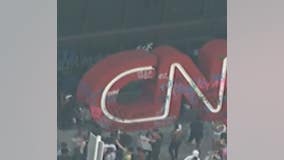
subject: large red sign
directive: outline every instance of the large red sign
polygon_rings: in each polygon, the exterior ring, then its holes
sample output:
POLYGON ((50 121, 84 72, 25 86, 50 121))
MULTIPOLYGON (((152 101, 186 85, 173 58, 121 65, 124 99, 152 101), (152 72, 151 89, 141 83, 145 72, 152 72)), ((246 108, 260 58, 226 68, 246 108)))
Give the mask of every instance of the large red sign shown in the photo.
POLYGON ((125 51, 109 56, 93 66, 83 77, 78 87, 77 96, 78 100, 89 105, 94 120, 106 129, 117 129, 130 131, 154 128, 171 124, 179 117, 181 101, 183 97, 190 106, 200 109, 203 120, 216 120, 226 122, 227 114, 227 106, 225 97, 226 93, 227 52, 225 40, 213 40, 204 45, 199 52, 199 56, 198 67, 194 64, 191 58, 174 48, 167 46, 161 46, 154 49, 150 52, 142 50, 133 50, 125 51), (117 96, 123 87, 131 82, 141 80, 145 81, 143 93, 135 103, 121 104, 117 101, 117 96))

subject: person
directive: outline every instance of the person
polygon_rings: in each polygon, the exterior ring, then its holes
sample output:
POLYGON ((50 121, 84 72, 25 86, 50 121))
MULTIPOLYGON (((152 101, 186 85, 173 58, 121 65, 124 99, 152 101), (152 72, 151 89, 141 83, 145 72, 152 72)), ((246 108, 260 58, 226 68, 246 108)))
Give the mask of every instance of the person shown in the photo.
POLYGON ((214 158, 216 159, 214 160, 222 160, 220 159, 225 160, 226 158, 226 133, 222 134, 224 133, 222 133, 219 138, 218 140, 214 140, 213 147, 214 157, 210 159, 210 160, 214 158))
POLYGON ((169 152, 172 160, 177 160, 178 156, 179 147, 182 141, 183 132, 182 130, 182 126, 181 124, 177 124, 171 134, 171 140, 169 148, 169 152))
POLYGON ((123 156, 122 160, 132 160, 133 154, 132 156, 133 152, 132 148, 128 149, 129 148, 124 148, 123 151, 123 156))
POLYGON ((163 135, 159 130, 160 129, 154 129, 151 133, 151 137, 153 140, 151 141, 152 149, 152 154, 151 159, 154 160, 159 160, 159 157, 162 143, 163 135))
POLYGON ((137 160, 146 160, 145 154, 142 148, 140 147, 138 147, 137 150, 137 160))
POLYGON ((91 117, 89 116, 91 116, 90 112, 87 107, 86 105, 81 104, 77 102, 76 105, 74 120, 74 122, 76 122, 77 127, 82 127, 86 125, 89 120, 90 122, 91 117))
POLYGON ((224 132, 220 135, 220 139, 222 143, 223 144, 225 144, 223 145, 227 144, 227 134, 228 133, 224 132))
POLYGON ((215 122, 213 120, 212 124, 214 132, 215 139, 222 138, 223 136, 223 139, 225 135, 226 137, 226 133, 227 129, 226 125, 221 122, 217 122, 219 121, 215 122))
POLYGON ((120 130, 115 131, 117 132, 111 133, 112 140, 116 146, 117 150, 116 151, 116 160, 122 160, 124 156, 124 152, 126 149, 126 148, 121 142, 121 134, 122 134, 120 130))
POLYGON ((75 113, 74 106, 74 98, 73 100, 72 95, 69 94, 65 96, 64 101, 63 103, 62 101, 62 108, 61 108, 58 116, 59 126, 57 126, 61 129, 69 129, 75 126, 73 122, 75 113))
POLYGON ((188 143, 192 143, 194 139, 196 143, 196 148, 198 149, 200 148, 200 144, 203 137, 203 124, 199 116, 197 116, 196 120, 193 121, 190 125, 190 129, 191 129, 189 138, 188 139, 188 143))
POLYGON ((138 141, 138 145, 143 149, 146 154, 146 160, 150 160, 152 157, 152 147, 151 142, 155 142, 151 139, 150 134, 150 132, 147 132, 149 133, 145 133, 147 134, 145 135, 141 133, 140 133, 138 141))
POLYGON ((85 158, 87 153, 86 152, 88 136, 87 135, 83 135, 81 130, 79 130, 76 136, 73 138, 72 139, 75 144, 75 146, 73 155, 73 159, 76 160, 81 160, 85 158))
POLYGON ((88 159, 87 158, 88 152, 88 148, 89 142, 90 132, 88 132, 85 136, 84 134, 84 139, 85 143, 83 147, 83 151, 82 156, 84 160, 88 159))
POLYGON ((223 160, 226 160, 227 158, 227 133, 225 132, 221 134, 220 137, 220 143, 221 147, 219 153, 221 156, 223 160))
POLYGON ((115 149, 112 147, 108 147, 106 150, 106 152, 104 154, 103 160, 116 160, 116 156, 115 149))
POLYGON ((71 158, 69 154, 69 150, 67 144, 68 143, 62 142, 60 146, 61 147, 59 152, 60 152, 57 158, 59 160, 70 160, 71 158))
POLYGON ((199 151, 197 150, 193 150, 192 154, 186 157, 184 160, 200 160, 199 155, 199 151))
POLYGON ((221 152, 221 155, 223 160, 227 160, 227 147, 224 147, 221 152))
POLYGON ((128 148, 133 147, 134 144, 133 139, 133 138, 130 134, 123 132, 120 134, 120 143, 124 146, 128 148))
MULTIPOLYGON (((193 120, 195 118, 196 114, 196 110, 190 106, 187 102, 185 98, 182 98, 182 101, 180 111, 180 115, 178 120, 183 123, 186 123, 193 120)), ((183 88, 180 89, 183 91, 180 91, 184 93, 185 92, 183 88)))
POLYGON ((110 148, 114 151, 116 151, 117 150, 116 145, 115 145, 111 143, 110 144, 106 143, 104 145, 104 153, 108 151, 109 147, 110 148))

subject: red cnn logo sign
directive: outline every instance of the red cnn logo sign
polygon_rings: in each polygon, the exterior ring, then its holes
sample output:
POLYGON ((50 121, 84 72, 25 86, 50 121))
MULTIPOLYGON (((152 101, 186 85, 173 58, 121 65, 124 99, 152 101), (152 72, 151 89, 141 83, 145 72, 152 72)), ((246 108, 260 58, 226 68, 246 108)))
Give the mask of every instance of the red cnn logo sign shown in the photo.
POLYGON ((198 66, 196 66, 190 58, 176 49, 168 46, 162 46, 156 48, 150 52, 139 50, 124 51, 110 56, 101 61, 93 66, 83 77, 78 88, 77 95, 78 100, 89 105, 94 120, 104 128, 110 130, 114 129, 127 130, 129 131, 154 128, 172 124, 179 116, 182 98, 184 98, 189 105, 200 110, 201 115, 204 120, 214 120, 226 122, 226 118, 227 106, 225 97, 226 95, 226 86, 227 60, 226 41, 222 40, 213 40, 204 45, 199 52, 198 66), (137 80, 144 81, 142 89, 142 93, 137 101, 127 104, 122 104, 117 101, 117 96, 122 88, 132 82, 137 80), (185 92, 179 92, 181 87, 185 92))

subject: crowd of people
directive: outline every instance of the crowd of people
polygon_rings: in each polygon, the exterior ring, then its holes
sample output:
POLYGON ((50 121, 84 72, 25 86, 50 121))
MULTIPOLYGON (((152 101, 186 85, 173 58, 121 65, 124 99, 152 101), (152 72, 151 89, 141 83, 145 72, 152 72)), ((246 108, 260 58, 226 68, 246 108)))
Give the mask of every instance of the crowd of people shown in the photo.
MULTIPOLYGON (((186 135, 181 124, 177 124, 171 133, 170 138, 170 144, 164 144, 164 136, 162 132, 158 129, 151 130, 145 133, 141 132, 136 136, 131 135, 128 133, 121 132, 119 131, 111 133, 109 136, 103 137, 104 147, 104 151, 103 160, 164 160, 160 158, 162 145, 169 145, 168 146, 168 154, 169 160, 177 160, 183 158, 186 160, 200 160, 200 144, 202 140, 202 136, 197 135, 198 129, 192 122, 191 126, 196 128, 191 128, 190 134, 187 140, 185 139, 186 135), (182 143, 187 143, 191 144, 195 140, 195 145, 192 154, 185 157, 179 157, 179 149, 182 143)), ((58 160, 86 160, 87 154, 88 134, 79 133, 71 140, 75 145, 74 150, 73 148, 72 153, 65 142, 61 143, 58 152, 58 160)), ((219 137, 209 154, 205 158, 204 160, 226 160, 226 145, 227 141, 226 132, 223 132, 219 137)))
MULTIPOLYGON (((64 98, 66 101, 64 105, 68 105, 65 109, 65 114, 61 110, 64 116, 58 120, 64 120, 58 123, 64 130, 68 124, 73 124, 78 131, 78 133, 72 138, 73 148, 69 147, 66 142, 61 142, 58 148, 58 160, 87 160, 87 150, 89 135, 90 131, 96 135, 101 134, 104 144, 103 160, 177 160, 201 160, 200 154, 203 152, 200 145, 205 136, 204 133, 204 122, 198 116, 186 123, 179 121, 173 128, 171 132, 164 132, 159 129, 154 129, 137 133, 136 134, 119 131, 112 132, 108 134, 102 134, 102 130, 97 127, 97 130, 93 130, 88 127, 84 128, 83 126, 91 120, 90 116, 87 111, 87 108, 82 107, 78 107, 76 111, 72 111, 67 108, 73 101, 70 95, 64 98), (193 146, 194 150, 193 149, 192 154, 189 149, 189 155, 185 157, 181 157, 179 153, 182 143, 193 146), (168 148, 168 153, 161 153, 161 148, 165 146, 166 144, 168 148), (188 125, 190 131, 188 135, 188 129, 185 129, 185 125, 188 125), (67 114, 70 118, 65 118, 67 114), (160 157, 169 157, 166 159, 160 157), (169 139, 165 139, 165 137, 169 137, 169 139)), ((213 123, 212 127, 216 128, 216 132, 214 134, 214 140, 211 151, 208 153, 203 153, 205 156, 204 160, 226 160, 226 154, 227 142, 226 129, 219 129, 217 124, 213 123)))
POLYGON ((58 147, 57 158, 59 160, 86 160, 87 158, 87 153, 88 137, 89 139, 88 134, 83 134, 79 129, 79 131, 76 136, 72 138, 72 141, 74 145, 74 147, 71 151, 71 148, 69 148, 66 142, 61 142, 60 146, 58 147))

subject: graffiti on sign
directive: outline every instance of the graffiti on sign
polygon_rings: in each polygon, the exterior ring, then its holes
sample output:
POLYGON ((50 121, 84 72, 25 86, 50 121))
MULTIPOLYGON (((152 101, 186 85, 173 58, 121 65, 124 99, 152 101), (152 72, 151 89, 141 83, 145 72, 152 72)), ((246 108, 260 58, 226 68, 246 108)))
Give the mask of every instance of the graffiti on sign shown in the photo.
POLYGON ((64 51, 59 51, 58 56, 58 64, 57 71, 60 72, 73 72, 79 69, 85 68, 86 67, 90 67, 94 64, 100 59, 100 55, 99 54, 91 55, 80 54, 80 53, 70 50, 62 50, 64 51))

